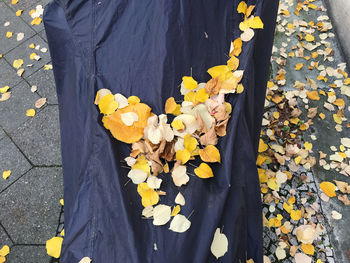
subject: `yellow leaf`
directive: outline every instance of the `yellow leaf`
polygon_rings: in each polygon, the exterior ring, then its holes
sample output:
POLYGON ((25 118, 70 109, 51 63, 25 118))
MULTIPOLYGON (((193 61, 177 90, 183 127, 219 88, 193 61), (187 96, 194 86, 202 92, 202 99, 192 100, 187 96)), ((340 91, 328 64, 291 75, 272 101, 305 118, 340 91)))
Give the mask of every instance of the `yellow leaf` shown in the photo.
POLYGON ((233 49, 230 54, 230 56, 234 56, 238 57, 240 54, 242 50, 242 41, 239 36, 239 38, 235 39, 233 42, 233 49))
POLYGON ((314 4, 308 4, 308 8, 315 9, 319 8, 314 4))
POLYGON ((189 92, 185 94, 187 95, 184 96, 184 100, 186 101, 193 102, 191 103, 195 104, 196 97, 196 93, 192 91, 189 92))
POLYGON ((197 139, 193 137, 189 134, 186 134, 184 137, 184 146, 186 150, 190 153, 195 150, 198 144, 197 139))
POLYGON ((209 178, 214 176, 212 170, 209 165, 208 165, 205 163, 201 163, 199 167, 194 169, 195 174, 200 178, 209 178))
POLYGON ((60 234, 63 238, 65 234, 64 229, 60 232, 60 234))
POLYGON ((62 247, 63 238, 61 237, 54 237, 46 241, 46 250, 48 255, 55 258, 59 258, 61 254, 61 245, 62 247))
POLYGON ((258 152, 260 153, 264 152, 268 149, 268 145, 264 143, 264 142, 261 138, 259 141, 259 147, 258 152))
POLYGON ((209 68, 207 72, 211 75, 212 79, 213 78, 219 77, 221 81, 222 80, 222 76, 223 76, 228 72, 230 71, 229 67, 226 65, 218 65, 220 66, 215 66, 211 68, 209 68))
POLYGON ((23 10, 17 10, 16 12, 16 16, 20 16, 22 14, 23 10))
POLYGON ((220 162, 220 158, 221 159, 219 150, 213 145, 207 145, 204 149, 200 149, 199 152, 200 158, 205 162, 220 162))
POLYGON ((182 121, 180 120, 174 120, 173 122, 172 120, 171 126, 176 130, 183 130, 185 127, 182 121))
POLYGON ((313 245, 311 244, 306 244, 302 243, 301 246, 301 248, 305 254, 312 255, 314 255, 315 250, 313 245))
POLYGON ((30 117, 34 117, 36 113, 35 110, 36 109, 31 109, 33 108, 29 109, 26 111, 26 116, 30 117))
POLYGON ((42 21, 43 20, 39 17, 36 17, 31 21, 31 25, 39 25, 42 21))
POLYGON ((264 169, 258 168, 259 182, 262 183, 267 183, 268 181, 268 177, 264 169))
POLYGON ((136 105, 136 104, 140 103, 140 101, 139 97, 135 96, 130 96, 130 98, 129 96, 127 100, 128 102, 128 103, 132 105, 136 105))
POLYGON ((336 186, 332 183, 327 181, 323 181, 325 182, 320 183, 320 187, 323 192, 328 196, 330 197, 334 197, 336 196, 335 189, 336 191, 336 186))
POLYGON ((17 69, 19 69, 23 64, 23 60, 21 59, 16 59, 18 60, 14 60, 13 63, 13 67, 17 69))
POLYGON ((8 171, 3 171, 2 175, 3 179, 7 180, 6 179, 11 175, 11 170, 6 170, 8 171))
POLYGON ((334 121, 338 124, 342 124, 342 117, 337 114, 333 114, 333 117, 334 121))
POLYGON ((230 70, 234 71, 238 68, 239 64, 239 59, 234 56, 230 56, 232 57, 227 61, 227 65, 230 70))
POLYGON ((309 42, 311 42, 315 40, 313 35, 307 33, 305 36, 305 40, 309 42))
POLYGON ((137 191, 141 197, 142 199, 142 205, 145 207, 151 206, 157 204, 159 201, 159 196, 157 192, 153 189, 149 187, 147 183, 140 183, 142 184, 138 184, 137 191))
POLYGON ((109 129, 114 137, 120 141, 128 143, 132 143, 136 142, 142 138, 144 133, 144 129, 147 125, 147 121, 151 114, 151 108, 147 105, 143 103, 139 103, 133 104, 129 102, 130 104, 123 108, 119 109, 110 115, 107 115, 105 120, 103 120, 104 126, 109 129), (122 119, 122 114, 126 113, 128 112, 135 112, 138 116, 138 121, 136 121, 130 126, 125 125, 122 119))
POLYGON ((301 217, 301 210, 291 210, 291 213, 290 213, 292 220, 298 221, 301 217))
POLYGON ((187 76, 182 77, 183 83, 186 89, 191 90, 195 89, 198 85, 197 81, 194 80, 193 77, 187 76))
POLYGON ((13 35, 13 33, 11 32, 7 32, 6 35, 7 38, 11 38, 13 35))
POLYGON ((30 54, 30 59, 33 60, 34 60, 37 55, 35 52, 30 54))
POLYGON ((11 4, 14 5, 18 3, 18 0, 11 0, 11 4))
POLYGON ((301 156, 298 156, 294 158, 295 165, 296 163, 298 165, 300 162, 302 158, 301 156))
POLYGON ((275 190, 279 187, 278 186, 276 182, 275 178, 271 179, 268 179, 267 184, 270 189, 275 190))
POLYGON ((171 215, 172 216, 176 216, 180 211, 181 210, 180 205, 176 205, 173 209, 171 215))
POLYGON ((165 104, 165 111, 167 114, 171 114, 176 111, 177 106, 177 102, 176 104, 174 97, 169 97, 171 98, 168 98, 165 104))
POLYGON ((10 87, 8 86, 3 86, 5 87, 0 88, 0 93, 2 93, 2 94, 7 92, 8 91, 10 87))
POLYGON ((240 13, 245 14, 247 9, 247 5, 246 2, 242 1, 241 1, 238 6, 237 9, 238 13, 240 13))
POLYGON ((255 5, 250 5, 247 9, 246 14, 245 12, 245 17, 249 17, 254 9, 255 7, 255 5))
POLYGON ((237 94, 239 94, 243 92, 244 90, 244 86, 242 84, 238 84, 238 85, 236 89, 237 94))
POLYGON ((206 92, 205 88, 201 88, 203 89, 199 89, 196 93, 195 96, 195 100, 199 102, 203 102, 202 103, 206 101, 209 97, 209 94, 206 92))
POLYGON ((318 92, 315 90, 310 92, 309 90, 307 93, 307 97, 312 100, 319 100, 320 98, 318 92))
POLYGON ((345 101, 342 99, 339 98, 337 99, 333 102, 334 105, 339 106, 344 106, 345 105, 345 101))
POLYGON ((249 27, 255 29, 262 29, 264 25, 263 24, 263 23, 260 18, 260 17, 257 16, 252 19, 249 19, 249 27))
POLYGON ((291 212, 293 208, 293 204, 289 204, 286 202, 283 203, 283 207, 288 213, 292 213, 291 212))
POLYGON ((135 164, 130 168, 135 169, 141 170, 145 172, 149 175, 150 173, 150 167, 146 158, 144 155, 142 155, 138 157, 135 164))
POLYGON ((183 150, 179 149, 181 150, 176 151, 176 160, 180 160, 182 163, 183 164, 184 164, 190 159, 191 155, 191 153, 186 149, 183 150))
POLYGON ((59 201, 62 207, 63 205, 64 207, 64 199, 60 199, 60 201, 59 201))
POLYGON ((295 66, 295 70, 299 71, 303 66, 303 63, 297 63, 295 66))
POLYGON ((313 145, 311 144, 313 143, 305 142, 304 145, 305 150, 309 151, 310 150, 311 150, 313 145))
POLYGON ((10 253, 10 249, 8 245, 4 245, 0 250, 0 256, 5 257, 10 253))
POLYGON ((101 98, 98 105, 101 113, 106 114, 111 114, 117 110, 118 106, 118 101, 117 103, 114 99, 114 95, 112 94, 107 94, 101 98))

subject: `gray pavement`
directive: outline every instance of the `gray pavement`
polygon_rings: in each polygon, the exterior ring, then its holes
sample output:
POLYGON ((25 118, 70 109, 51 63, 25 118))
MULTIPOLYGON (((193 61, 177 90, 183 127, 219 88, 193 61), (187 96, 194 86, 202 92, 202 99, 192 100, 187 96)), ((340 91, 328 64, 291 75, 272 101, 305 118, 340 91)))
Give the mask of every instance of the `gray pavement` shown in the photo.
MULTIPOLYGON (((46 39, 43 25, 30 25, 31 19, 28 12, 38 6, 47 4, 48 0, 23 0, 14 5, 8 0, 0 0, 0 69, 0 87, 10 86, 11 98, 0 103, 0 176, 4 170, 11 170, 11 175, 5 180, 0 177, 0 248, 5 245, 10 246, 10 253, 6 258, 6 262, 15 263, 46 263, 59 261, 46 255, 45 241, 57 235, 63 230, 63 209, 59 202, 63 195, 59 126, 57 98, 52 70, 45 70, 44 65, 51 64, 46 39), (26 109, 35 108, 34 103, 40 98, 47 98, 47 103, 37 110, 34 117, 26 117, 26 109), (23 59, 24 72, 20 77, 12 64, 15 59, 23 59), (38 61, 29 58, 33 51, 41 57, 38 61), (17 41, 17 33, 24 33, 23 40, 17 41), (20 9, 24 11, 21 16, 16 16, 15 12, 20 9), (14 35, 10 38, 4 37, 9 30, 14 35), (32 42, 38 49, 29 48, 32 42), (38 89, 34 92, 30 91, 34 85, 38 89)), ((348 178, 335 169, 327 170, 321 166, 318 159, 313 169, 295 168, 295 164, 287 163, 278 167, 270 163, 262 168, 268 169, 293 172, 293 178, 281 186, 277 194, 281 200, 289 199, 291 192, 295 192, 296 201, 295 205, 298 209, 310 211, 310 207, 315 208, 315 213, 309 218, 313 223, 323 225, 326 230, 315 245, 316 251, 312 258, 312 262, 348 262, 347 252, 350 251, 350 210, 334 197, 325 203, 320 197, 323 192, 318 188, 321 181, 335 179, 350 182, 348 178), (341 212, 344 217, 340 220, 334 220, 330 214, 334 210, 341 212)), ((292 51, 292 46, 299 44, 296 35, 299 29, 289 35, 283 30, 289 22, 293 24, 295 20, 316 21, 319 16, 328 14, 321 8, 323 2, 319 0, 312 2, 318 6, 319 10, 302 10, 297 18, 294 14, 297 0, 282 0, 281 3, 288 7, 291 16, 280 13, 273 56, 271 78, 273 82, 280 68, 286 70, 286 84, 278 86, 281 93, 292 90, 296 80, 306 83, 306 77, 316 79, 320 72, 307 69, 308 62, 300 58, 285 58, 283 54, 292 51), (296 62, 302 62, 306 65, 301 71, 295 71, 294 67, 296 62), (286 60, 283 66, 279 63, 282 58, 286 60)), ((313 143, 312 153, 317 158, 319 150, 331 155, 330 146, 339 146, 341 137, 349 136, 349 129, 344 126, 342 132, 336 132, 331 112, 324 110, 325 98, 319 101, 312 101, 308 106, 317 108, 327 116, 325 120, 314 118, 312 127, 300 135, 305 140, 313 143)), ((278 229, 264 227, 264 240, 265 254, 271 262, 295 262, 294 257, 288 254, 281 260, 276 254, 277 249, 287 249, 280 242, 288 240, 290 247, 299 246, 294 234, 282 235, 278 229)), ((339 63, 345 62, 337 39, 331 35, 326 39, 333 51, 331 60, 320 61, 323 65, 336 68, 339 63)), ((274 205, 264 203, 264 213, 268 220, 280 213, 285 218, 289 217, 281 203, 274 205)), ((316 80, 319 89, 328 92, 335 78, 330 78, 329 84, 316 80)), ((265 118, 279 107, 268 102, 265 112, 265 118)), ((339 98, 343 98, 349 107, 349 98, 341 93, 339 88, 334 90, 339 98)), ((292 231, 305 221, 291 221, 292 231)), ((302 115, 307 115, 307 106, 301 104, 302 115)), ((345 47, 349 45, 345 37, 339 37, 345 47)), ((344 109, 345 117, 349 118, 349 108, 344 109)), ((341 35, 343 29, 337 26, 341 35)), ((315 36, 319 42, 319 36, 315 32, 315 36)), ((336 32, 332 29, 326 34, 336 32)), ((323 45, 318 50, 324 50, 323 45)))

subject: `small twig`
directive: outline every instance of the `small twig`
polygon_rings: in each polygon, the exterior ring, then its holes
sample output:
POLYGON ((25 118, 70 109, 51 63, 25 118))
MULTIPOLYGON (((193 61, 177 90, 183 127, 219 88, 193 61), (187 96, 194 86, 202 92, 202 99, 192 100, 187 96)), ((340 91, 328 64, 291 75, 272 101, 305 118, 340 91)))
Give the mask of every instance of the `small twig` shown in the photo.
POLYGON ((131 180, 130 178, 124 185, 124 188, 131 180))
POLYGON ((188 219, 193 215, 194 211, 193 209, 187 218, 188 219))

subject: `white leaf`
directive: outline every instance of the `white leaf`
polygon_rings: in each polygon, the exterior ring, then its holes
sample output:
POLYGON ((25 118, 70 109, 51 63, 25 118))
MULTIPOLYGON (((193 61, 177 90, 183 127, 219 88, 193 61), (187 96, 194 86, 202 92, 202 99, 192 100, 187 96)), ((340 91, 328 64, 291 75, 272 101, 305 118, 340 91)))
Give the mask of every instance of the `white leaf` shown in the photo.
POLYGON ((308 256, 302 253, 296 253, 294 257, 295 261, 295 263, 311 263, 312 261, 312 259, 308 256))
POLYGON ((170 220, 171 216, 171 207, 166 205, 160 204, 155 207, 153 211, 153 224, 156 225, 163 225, 167 223, 170 220))
POLYGON ((345 147, 350 148, 350 138, 341 138, 341 145, 342 143, 345 147))
POLYGON ((227 252, 228 248, 228 240, 224 233, 220 233, 220 228, 217 228, 215 232, 213 241, 210 248, 212 253, 217 259, 220 257, 221 257, 227 252))
POLYGON ((189 177, 186 173, 186 166, 182 165, 180 165, 173 169, 172 176, 173 180, 175 185, 180 187, 181 186, 185 184, 189 181, 189 177))
POLYGON ((17 41, 21 41, 24 37, 24 33, 20 32, 22 33, 18 33, 17 36, 17 41))
POLYGON ((251 40, 253 38, 254 34, 255 34, 253 29, 249 28, 245 30, 241 35, 241 40, 245 42, 247 42, 251 40))
POLYGON ((332 218, 336 220, 340 220, 342 218, 342 214, 341 214, 338 212, 334 210, 330 213, 332 214, 332 218))
POLYGON ((148 175, 145 171, 137 169, 131 169, 128 174, 128 176, 132 181, 135 184, 139 184, 145 181, 148 175))
POLYGON ((129 126, 133 125, 133 123, 139 119, 138 115, 134 112, 129 112, 121 114, 121 119, 125 125, 129 126))
POLYGON ((179 192, 176 197, 175 199, 175 203, 180 205, 183 206, 185 205, 185 199, 183 195, 179 192))
POLYGON ((278 259, 281 260, 285 258, 286 258, 286 254, 285 250, 281 247, 277 247, 275 253, 278 259))
POLYGON ((162 182, 162 179, 158 178, 155 176, 152 175, 148 177, 147 182, 148 186, 151 188, 155 189, 159 189, 162 182))
POLYGON ((120 109, 124 108, 129 105, 128 101, 126 97, 119 93, 118 93, 114 95, 114 99, 117 103, 118 101, 118 109, 120 109))
POLYGON ((142 216, 147 217, 145 218, 149 218, 153 216, 154 210, 153 206, 147 206, 149 207, 145 207, 142 212, 142 216))
POLYGON ((185 216, 178 214, 173 218, 173 219, 170 224, 170 225, 169 229, 175 232, 182 233, 186 231, 190 228, 191 224, 191 223, 185 216))
POLYGON ((79 262, 80 263, 90 263, 91 261, 92 260, 88 257, 86 257, 82 258, 79 262))
POLYGON ((127 157, 124 159, 126 162, 128 166, 132 166, 136 163, 136 159, 130 156, 128 157, 127 157))

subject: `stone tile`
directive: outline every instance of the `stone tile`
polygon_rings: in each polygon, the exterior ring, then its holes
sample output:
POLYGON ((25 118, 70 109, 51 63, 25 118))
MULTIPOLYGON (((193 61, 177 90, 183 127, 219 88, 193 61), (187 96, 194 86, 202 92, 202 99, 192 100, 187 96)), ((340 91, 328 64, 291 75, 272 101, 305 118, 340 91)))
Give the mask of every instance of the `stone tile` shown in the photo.
POLYGON ((29 170, 31 166, 27 160, 8 136, 6 136, 0 140, 0 172, 1 176, 0 181, 0 192, 7 187, 16 180, 29 170), (2 177, 2 172, 6 170, 11 170, 11 174, 5 181, 2 177))
POLYGON ((33 168, 10 187, 3 192, 0 197, 0 205, 1 209, 0 220, 11 237, 16 244, 45 244, 46 241, 56 234, 56 230, 58 222, 58 218, 60 211, 60 205, 59 200, 63 197, 62 174, 62 168, 33 168))
POLYGON ((34 108, 34 104, 37 99, 40 98, 39 95, 30 91, 30 86, 26 82, 22 81, 21 83, 11 89, 11 97, 7 100, 0 103, 0 124, 5 131, 9 132, 16 128, 31 117, 26 116, 26 110, 30 108, 34 108))
POLYGON ((0 87, 7 86, 13 87, 14 86, 19 83, 22 79, 16 74, 16 72, 8 62, 4 59, 0 59, 0 87))
POLYGON ((42 68, 30 76, 26 78, 26 79, 31 86, 36 85, 38 88, 37 93, 42 97, 43 97, 47 98, 47 102, 50 104, 58 104, 54 78, 53 71, 51 70, 44 70, 44 68, 42 68))
POLYGON ((11 133, 11 136, 15 142, 22 150, 34 165, 61 165, 60 135, 59 123, 58 106, 52 106, 48 105, 34 117, 25 122, 17 129, 11 133))
POLYGON ((10 253, 6 258, 6 263, 48 263, 50 262, 50 258, 46 253, 46 249, 44 245, 42 246, 26 246, 16 245, 11 248, 11 252, 10 253))
POLYGON ((5 133, 3 129, 1 127, 0 129, 0 140, 5 137, 5 133))
POLYGON ((44 42, 48 42, 47 39, 46 31, 44 30, 41 31, 37 34, 44 40, 46 41, 44 42))
POLYGON ((39 1, 40 0, 32 0, 18 1, 18 3, 14 5, 11 4, 11 1, 13 0, 2 0, 14 11, 16 11, 20 9, 20 10, 24 10, 23 13, 26 12, 27 14, 30 10, 29 8, 39 1))
MULTIPOLYGON (((43 30, 44 29, 44 25, 42 21, 39 25, 31 25, 31 23, 33 19, 29 14, 29 11, 33 9, 35 10, 38 5, 41 5, 44 9, 46 6, 50 1, 51 0, 40 0, 40 1, 35 3, 31 6, 28 8, 27 12, 23 12, 22 16, 21 16, 22 18, 27 24, 31 26, 31 28, 37 32, 39 32, 43 30)), ((42 15, 39 17, 42 18, 42 15)))
MULTIPOLYGON (((16 16, 14 11, 9 8, 5 3, 1 2, 0 3, 0 53, 5 54, 10 50, 23 42, 34 35, 35 33, 21 18, 16 16), (24 33, 24 37, 22 41, 17 41, 17 33, 24 33), (6 32, 11 31, 13 35, 9 40, 6 36, 6 32), (5 22, 10 22, 10 25, 4 26, 5 22)), ((25 1, 18 1, 21 2, 27 2, 25 1)))
POLYGON ((47 44, 40 36, 36 35, 35 36, 27 40, 5 55, 6 60, 10 63, 13 63, 14 60, 21 58, 24 62, 22 68, 26 69, 21 77, 26 77, 32 74, 49 62, 50 58, 49 51, 45 52, 45 53, 35 49, 30 48, 29 45, 33 43, 37 47, 39 44, 40 48, 48 48, 47 44), (42 58, 38 61, 30 59, 30 54, 35 53, 42 58))
POLYGON ((5 245, 12 246, 12 242, 5 231, 1 225, 0 226, 0 249, 5 245))

